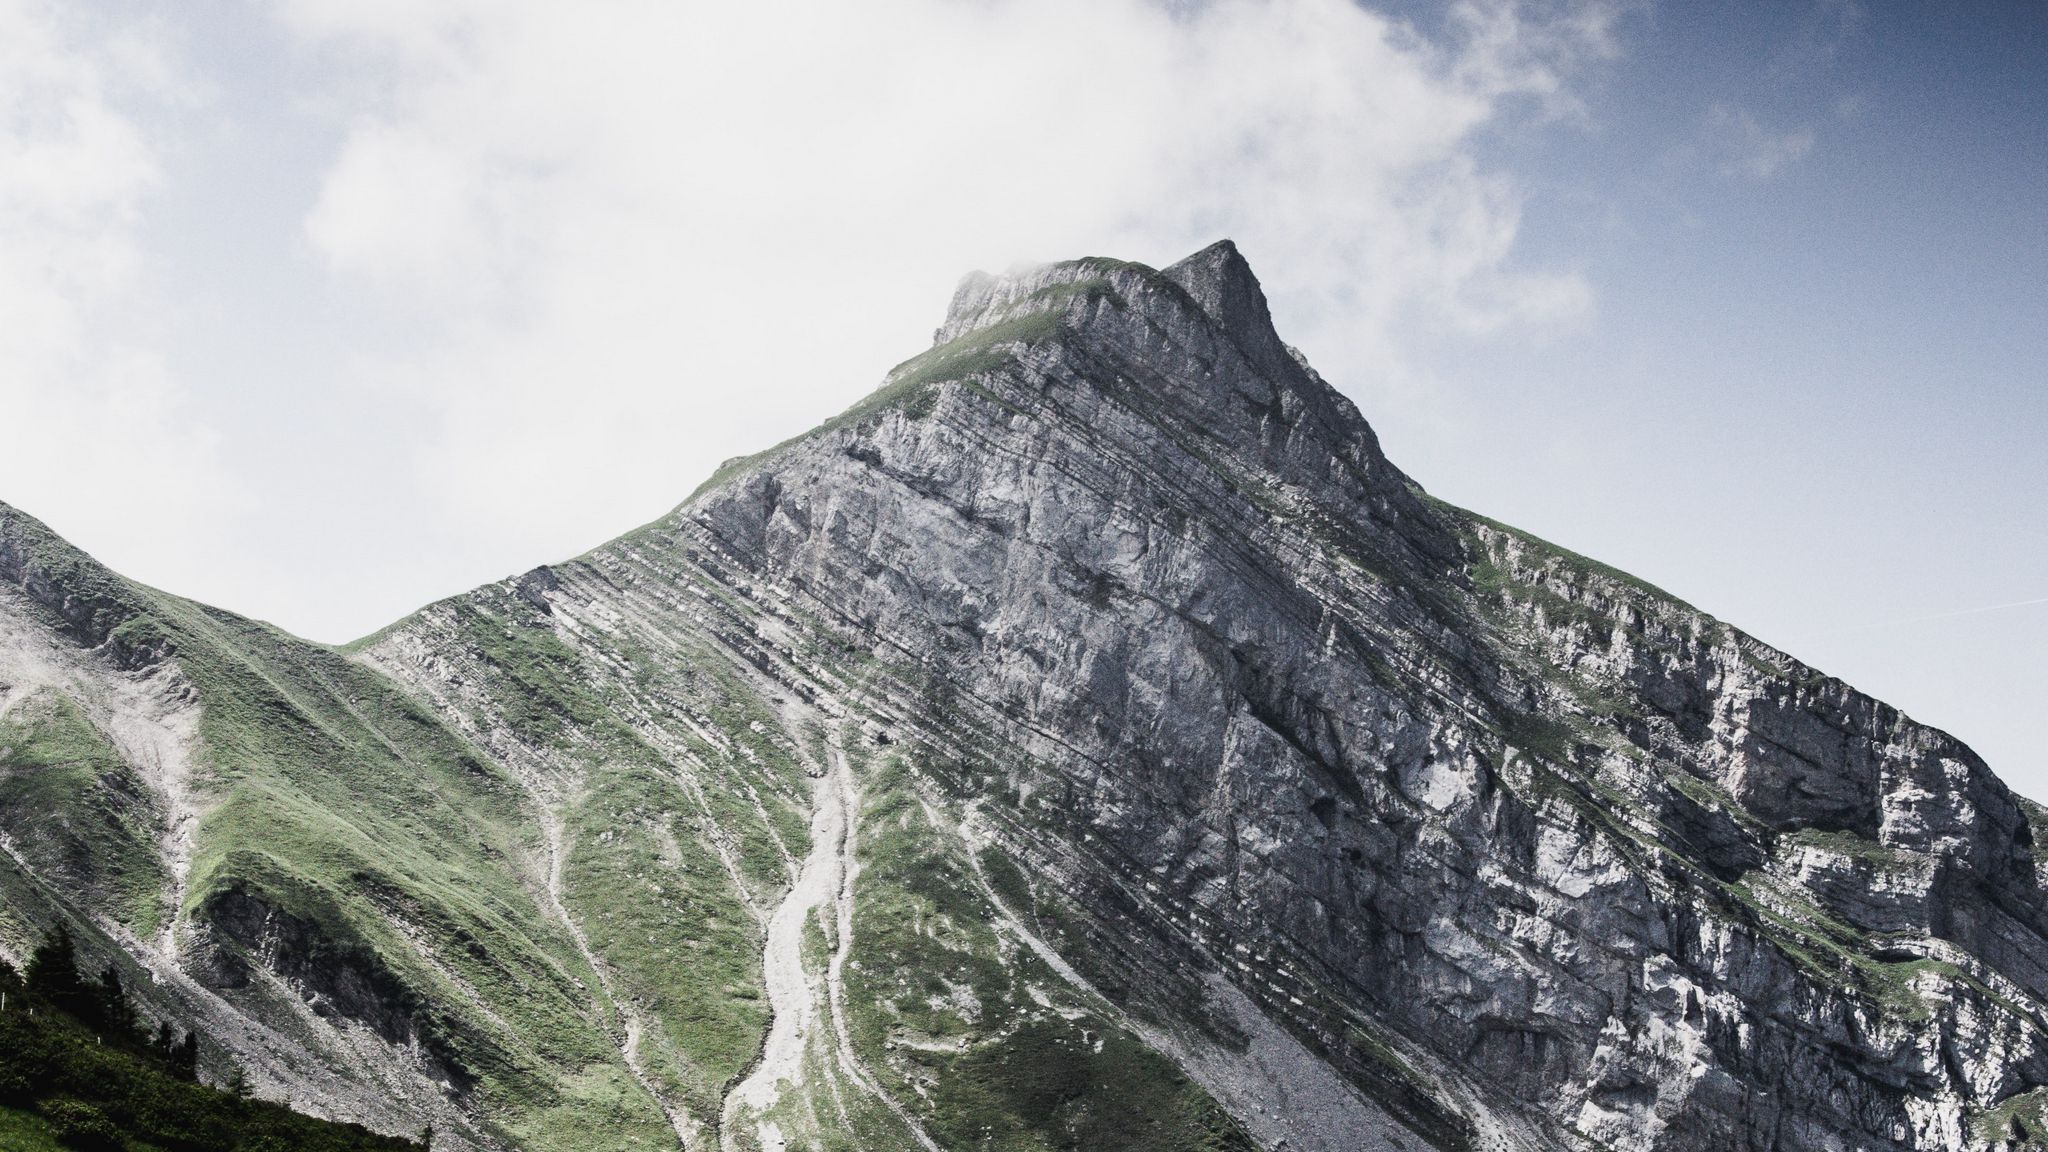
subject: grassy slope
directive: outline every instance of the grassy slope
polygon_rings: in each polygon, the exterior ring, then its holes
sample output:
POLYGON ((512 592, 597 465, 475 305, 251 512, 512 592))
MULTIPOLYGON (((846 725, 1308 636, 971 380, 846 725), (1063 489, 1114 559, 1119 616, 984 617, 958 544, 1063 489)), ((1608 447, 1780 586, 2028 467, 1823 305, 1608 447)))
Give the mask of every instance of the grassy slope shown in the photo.
POLYGON ((55 1140, 46 1121, 33 1113, 0 1106, 0 1152, 68 1152, 55 1140))
POLYGON ((415 1152, 421 1146, 413 1140, 378 1135, 354 1124, 340 1124, 295 1112, 281 1104, 252 1100, 182 1077, 150 1041, 146 1015, 132 1028, 114 1022, 93 1024, 27 995, 11 972, 0 970, 0 988, 8 993, 6 1010, 0 1012, 0 1104, 16 1110, 0 1110, 0 1148, 60 1146, 130 1152, 161 1148, 171 1152, 271 1152, 288 1148, 308 1152, 415 1152))
POLYGON ((311 936, 310 967, 360 976, 386 1011, 404 1017, 424 1048, 472 1089, 479 1112, 528 1147, 576 1145, 590 1115, 610 1116, 618 1133, 659 1142, 665 1129, 658 1112, 619 1063, 593 976, 539 901, 540 822, 519 785, 390 681, 344 657, 261 624, 122 581, 27 518, 0 506, 0 543, 64 611, 73 637, 119 659, 174 658, 202 702, 199 789, 214 803, 199 825, 184 911, 204 915, 227 901, 255 901, 311 936))
POLYGON ((42 874, 63 880, 80 906, 126 926, 139 937, 153 936, 164 917, 168 876, 157 855, 156 836, 163 817, 149 789, 74 701, 59 693, 46 692, 23 703, 0 721, 0 826, 24 858, 42 874))
POLYGON ((1249 1138, 1198 1085, 1086 1003, 1039 960, 991 928, 996 910, 983 894, 961 841, 932 822, 904 756, 892 755, 869 770, 860 822, 856 928, 846 979, 855 1047, 892 1082, 919 1082, 925 1089, 908 1101, 940 1145, 1023 1152, 1072 1148, 1216 1152, 1252 1149, 1249 1138))
MULTIPOLYGON (((789 882, 785 852, 802 856, 808 805, 791 739, 760 695, 657 604, 641 606, 659 618, 656 633, 570 624, 505 585, 493 585, 431 608, 406 626, 462 653, 463 674, 487 688, 469 721, 512 742, 499 753, 549 777, 561 793, 563 899, 621 995, 630 999, 649 1028, 639 1048, 644 1065, 702 1122, 716 1117, 724 1090, 754 1059, 770 1019, 759 966, 763 935, 753 908, 770 908, 789 882)), ((590 579, 591 570, 575 565, 570 578, 590 579)))
POLYGON ((193 606, 174 608, 180 660, 199 687, 205 709, 201 732, 220 804, 201 823, 188 901, 197 907, 237 889, 316 927, 325 946, 395 979, 394 1002, 412 1013, 421 1038, 450 1067, 478 1079, 482 1103, 516 1135, 570 1139, 585 1110, 619 1116, 624 1127, 659 1130, 659 1117, 615 1061, 592 976, 561 928, 546 917, 536 897, 539 823, 520 787, 389 682, 352 662, 262 626, 193 606))

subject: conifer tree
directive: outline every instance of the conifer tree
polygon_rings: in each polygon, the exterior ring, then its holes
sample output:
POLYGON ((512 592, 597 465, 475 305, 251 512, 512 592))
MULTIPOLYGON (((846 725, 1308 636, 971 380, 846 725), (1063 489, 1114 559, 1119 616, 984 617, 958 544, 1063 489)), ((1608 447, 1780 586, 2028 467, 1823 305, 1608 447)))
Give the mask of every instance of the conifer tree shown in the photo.
POLYGON ((97 1023, 111 1033, 126 1037, 136 1034, 136 1013, 128 1001, 117 967, 109 962, 91 991, 92 1011, 97 1023))
MULTIPOLYGON (((170 1069, 177 1078, 190 1082, 197 1082, 198 1038, 195 1032, 187 1032, 182 1042, 170 1051, 169 1056, 170 1069)), ((238 1077, 241 1072, 237 1069, 238 1077)))
POLYGON ((77 969, 75 944, 66 926, 60 922, 52 935, 36 948, 27 967, 26 984, 29 992, 66 1011, 83 1016, 91 1010, 85 987, 77 969))

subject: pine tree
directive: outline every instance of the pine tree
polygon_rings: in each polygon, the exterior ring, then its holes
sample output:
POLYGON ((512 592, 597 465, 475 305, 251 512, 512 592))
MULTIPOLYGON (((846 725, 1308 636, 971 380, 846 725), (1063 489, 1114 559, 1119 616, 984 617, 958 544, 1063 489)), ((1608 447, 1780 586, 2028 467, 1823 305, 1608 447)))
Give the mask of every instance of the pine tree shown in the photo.
POLYGON ((171 1024, 167 1019, 159 1022, 153 1045, 154 1051, 166 1061, 174 1061, 178 1047, 175 1033, 171 1024))
POLYGON ((92 991, 93 1010, 99 1024, 110 1033, 125 1037, 134 1036, 137 1030, 136 1012, 127 998, 117 967, 111 963, 106 966, 92 991))
MULTIPOLYGON (((169 1060, 171 1071, 177 1078, 190 1082, 197 1082, 198 1038, 195 1032, 187 1032, 182 1042, 169 1052, 169 1060)), ((238 1068, 236 1074, 241 1075, 238 1068)))
POLYGON ((66 926, 60 923, 52 935, 36 948, 27 967, 26 980, 28 991, 60 1009, 83 1016, 90 1012, 91 1004, 77 967, 75 944, 66 926))

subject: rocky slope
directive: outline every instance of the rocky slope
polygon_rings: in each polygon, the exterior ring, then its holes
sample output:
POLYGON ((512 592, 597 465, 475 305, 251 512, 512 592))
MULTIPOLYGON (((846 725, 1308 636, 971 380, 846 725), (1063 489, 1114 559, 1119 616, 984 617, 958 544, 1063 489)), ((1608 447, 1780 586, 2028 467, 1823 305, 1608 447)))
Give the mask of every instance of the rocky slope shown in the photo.
POLYGON ((2048 1094, 2048 910, 2037 875, 2034 806, 2013 796, 1967 748, 1628 576, 1428 497, 1383 456, 1365 420, 1275 335, 1254 276, 1227 242, 1165 270, 1092 259, 964 282, 931 350, 898 367, 870 399, 801 439, 728 465, 671 515, 581 557, 440 603, 340 653, 119 580, 12 511, 0 510, 1 938, 11 951, 59 916, 153 973, 164 1006, 202 1018, 270 1092, 395 1131, 431 1119, 452 1145, 617 1148, 1962 1149, 2037 1145, 2048 1094))

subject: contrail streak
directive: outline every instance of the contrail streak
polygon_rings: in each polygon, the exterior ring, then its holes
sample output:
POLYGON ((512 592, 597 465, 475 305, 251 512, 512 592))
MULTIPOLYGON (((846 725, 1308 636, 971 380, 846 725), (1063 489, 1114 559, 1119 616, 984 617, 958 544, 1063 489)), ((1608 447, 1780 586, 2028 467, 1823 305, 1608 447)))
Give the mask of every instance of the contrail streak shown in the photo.
POLYGON ((1964 617, 2031 606, 2048 604, 2048 597, 2037 598, 1960 610, 1851 626, 1833 631, 1840 632, 1856 632, 1888 627, 1964 617))

